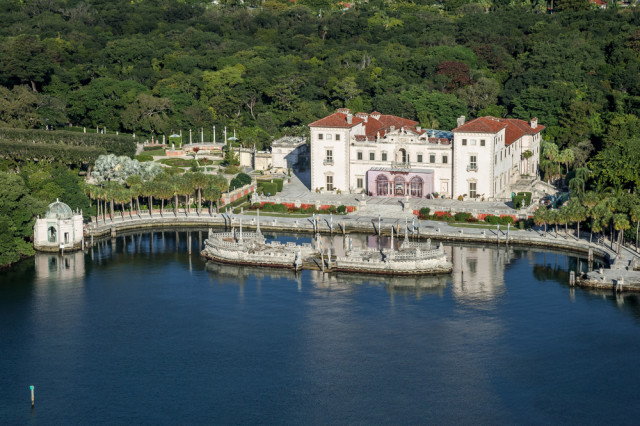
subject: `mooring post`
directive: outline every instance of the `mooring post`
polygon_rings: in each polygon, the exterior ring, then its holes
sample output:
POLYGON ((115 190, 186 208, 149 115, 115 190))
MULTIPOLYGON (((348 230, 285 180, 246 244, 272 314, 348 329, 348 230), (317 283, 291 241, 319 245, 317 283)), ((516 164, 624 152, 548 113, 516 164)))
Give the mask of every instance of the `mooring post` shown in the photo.
POLYGON ((380 237, 381 233, 381 214, 379 214, 378 221, 378 234, 380 237))
POLYGON ((331 236, 333 232, 333 219, 332 212, 330 212, 330 232, 331 236))
POLYGON ((32 408, 34 407, 35 403, 35 399, 34 394, 35 386, 33 385, 30 386, 31 396, 31 404, 32 408))
POLYGON ((508 228, 506 236, 506 243, 510 242, 509 241, 510 229, 510 223, 508 223, 508 228))
POLYGON ((343 219, 342 223, 342 227, 343 235, 345 235, 346 234, 345 223, 343 219))
POLYGON ((498 244, 500 240, 500 226, 501 225, 497 224, 497 240, 498 244))
POLYGON ((575 284, 575 271, 571 270, 573 271, 570 271, 569 279, 569 283, 572 288, 575 284))

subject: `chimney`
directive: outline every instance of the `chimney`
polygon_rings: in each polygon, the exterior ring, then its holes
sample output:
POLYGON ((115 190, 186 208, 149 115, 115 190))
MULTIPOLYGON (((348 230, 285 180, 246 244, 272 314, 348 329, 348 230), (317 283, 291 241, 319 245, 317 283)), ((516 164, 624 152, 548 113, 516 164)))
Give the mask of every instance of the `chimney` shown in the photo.
POLYGON ((422 128, 420 127, 422 126, 416 126, 415 128, 418 133, 420 133, 422 128))
POLYGON ((346 118, 347 124, 352 124, 352 120, 353 116, 350 112, 348 114, 347 112, 346 118))
POLYGON ((466 117, 463 115, 464 116, 460 116, 457 120, 457 126, 459 127, 465 124, 466 117))
POLYGON ((530 127, 534 129, 537 128, 538 120, 537 118, 532 118, 530 122, 530 127))

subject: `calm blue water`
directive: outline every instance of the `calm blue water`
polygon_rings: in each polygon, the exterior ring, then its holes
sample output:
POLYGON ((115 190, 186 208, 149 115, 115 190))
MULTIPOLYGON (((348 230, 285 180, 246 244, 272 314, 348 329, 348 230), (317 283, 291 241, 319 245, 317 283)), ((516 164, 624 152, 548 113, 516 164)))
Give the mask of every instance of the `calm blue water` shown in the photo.
MULTIPOLYGON (((353 423, 376 424, 498 424, 637 424, 640 340, 640 309, 637 296, 573 290, 567 286, 567 268, 578 268, 577 259, 549 253, 476 247, 449 247, 455 271, 446 277, 391 279, 353 275, 325 276, 309 270, 302 273, 205 264, 195 252, 190 256, 186 252, 186 232, 155 232, 151 249, 149 233, 101 243, 87 255, 40 256, 0 275, 0 424, 220 424, 237 423, 338 424, 353 423), (36 407, 31 411, 29 387, 36 385, 36 407)), ((198 244, 198 232, 192 234, 194 247, 198 244)))

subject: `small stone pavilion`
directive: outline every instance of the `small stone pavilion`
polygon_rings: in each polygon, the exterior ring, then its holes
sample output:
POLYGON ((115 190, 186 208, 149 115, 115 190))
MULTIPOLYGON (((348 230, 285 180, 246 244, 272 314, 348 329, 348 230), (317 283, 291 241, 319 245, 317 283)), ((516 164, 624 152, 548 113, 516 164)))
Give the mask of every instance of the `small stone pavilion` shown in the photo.
POLYGON ((57 199, 57 200, 48 206, 48 210, 44 218, 38 217, 34 226, 34 248, 39 251, 53 252, 78 250, 82 248, 83 236, 83 219, 82 212, 77 211, 74 213, 70 207, 57 199))

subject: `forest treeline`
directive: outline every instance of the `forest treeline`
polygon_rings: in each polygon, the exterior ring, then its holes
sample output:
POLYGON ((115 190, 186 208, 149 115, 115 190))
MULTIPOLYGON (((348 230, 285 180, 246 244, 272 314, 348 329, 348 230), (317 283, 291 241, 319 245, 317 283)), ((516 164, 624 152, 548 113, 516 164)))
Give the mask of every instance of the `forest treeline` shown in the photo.
POLYGON ((281 134, 306 135, 307 124, 344 106, 356 111, 378 111, 417 120, 426 128, 451 129, 462 114, 469 119, 485 115, 530 119, 536 116, 545 127, 541 174, 547 179, 567 183, 575 198, 562 216, 538 214, 538 223, 582 223, 581 208, 591 220, 585 224, 589 229, 628 230, 634 222, 636 237, 640 224, 637 213, 640 158, 640 11, 637 7, 620 8, 612 1, 607 10, 596 10, 585 0, 556 0, 552 2, 499 0, 381 1, 349 3, 321 0, 222 1, 218 5, 197 0, 8 0, 0 3, 0 125, 0 187, 0 253, 6 253, 0 264, 11 263, 33 250, 28 241, 33 221, 59 193, 71 207, 95 213, 77 172, 105 153, 132 156, 133 140, 130 136, 90 135, 77 127, 132 133, 145 137, 204 128, 206 135, 213 126, 235 128, 241 144, 263 148, 281 134), (31 129, 53 128, 56 132, 37 132, 31 129), (76 133, 59 131, 72 124, 76 133))
POLYGON ((561 147, 573 147, 582 161, 588 152, 599 149, 610 127, 638 115, 640 107, 640 13, 634 9, 589 10, 588 2, 556 2, 556 8, 588 9, 549 14, 542 13, 546 3, 389 2, 358 3, 346 12, 335 10, 343 6, 323 1, 307 0, 280 2, 273 0, 243 7, 182 0, 11 0, 0 5, 0 126, 41 129, 48 125, 98 126, 125 132, 168 134, 179 129, 211 129, 212 125, 236 127, 244 144, 262 147, 280 133, 304 134, 307 124, 344 106, 361 112, 375 110, 419 120, 424 127, 447 129, 455 127, 455 117, 488 115, 533 118, 547 126, 546 135, 561 147))

